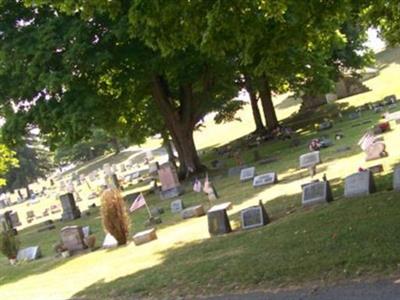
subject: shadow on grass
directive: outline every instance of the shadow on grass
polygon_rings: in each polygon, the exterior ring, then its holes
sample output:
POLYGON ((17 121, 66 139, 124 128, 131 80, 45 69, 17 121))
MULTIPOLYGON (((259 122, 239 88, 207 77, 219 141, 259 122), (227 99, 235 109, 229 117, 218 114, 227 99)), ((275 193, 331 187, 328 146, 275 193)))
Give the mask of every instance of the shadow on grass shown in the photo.
MULTIPOLYGON (((267 226, 251 230, 239 230, 235 229, 233 233, 185 244, 177 248, 162 251, 163 262, 158 265, 106 283, 102 281, 97 282, 76 294, 76 298, 114 297, 124 299, 132 299, 150 296, 163 299, 175 299, 179 297, 195 298, 195 295, 207 295, 238 290, 290 286, 312 281, 332 281, 376 274, 384 274, 397 270, 399 241, 397 233, 400 229, 398 218, 400 211, 400 204, 393 192, 382 192, 367 197, 333 201, 332 203, 306 209, 300 208, 300 194, 280 197, 266 203, 265 206, 273 221, 267 226)), ((332 182, 335 198, 342 194, 341 181, 333 178, 332 182)), ((232 214, 228 212, 231 223, 236 224, 240 213, 232 214)), ((377 178, 378 185, 384 186, 385 178, 377 178)), ((204 230, 207 230, 207 219, 204 217, 204 230)))

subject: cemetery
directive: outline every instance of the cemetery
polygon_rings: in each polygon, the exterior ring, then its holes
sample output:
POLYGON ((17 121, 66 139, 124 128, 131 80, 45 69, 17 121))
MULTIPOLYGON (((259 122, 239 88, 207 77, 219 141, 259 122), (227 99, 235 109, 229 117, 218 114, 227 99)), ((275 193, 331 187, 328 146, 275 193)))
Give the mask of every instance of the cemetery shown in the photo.
MULTIPOLYGON (((71 112, 74 106, 65 106, 71 118, 55 120, 40 103, 35 117, 27 114, 29 122, 37 122, 38 137, 26 137, 26 148, 32 149, 45 138, 59 148, 51 155, 53 166, 20 183, 15 170, 23 169, 24 160, 14 161, 9 157, 23 157, 19 150, 2 155, 0 211, 0 299, 205 299, 218 295, 228 300, 233 293, 245 300, 247 291, 294 291, 312 285, 314 290, 350 282, 366 282, 372 278, 393 280, 399 273, 400 225, 400 86, 397 82, 400 75, 400 48, 389 48, 376 54, 377 75, 370 77, 330 79, 336 90, 313 95, 303 94, 301 99, 281 86, 269 86, 268 76, 240 70, 240 91, 234 112, 223 103, 212 102, 224 93, 233 100, 235 96, 212 82, 227 84, 230 70, 224 61, 233 50, 229 48, 214 53, 213 43, 220 40, 211 33, 201 46, 191 39, 193 32, 186 32, 179 51, 175 49, 176 38, 169 43, 162 31, 152 32, 132 8, 128 21, 151 31, 131 32, 133 40, 139 36, 137 49, 146 50, 140 55, 125 56, 133 43, 123 51, 110 42, 121 38, 128 32, 121 28, 121 36, 96 35, 90 47, 72 53, 82 59, 75 66, 80 79, 70 83, 81 88, 76 90, 65 83, 59 93, 44 89, 37 95, 36 103, 54 96, 72 103, 78 94, 89 104, 81 116, 71 112), (86 127, 101 124, 109 127, 105 151, 95 152, 101 147, 93 141, 80 148, 64 141, 74 138, 90 140, 86 127), (131 60, 137 69, 123 68, 104 53, 90 52, 98 43, 120 53, 124 63, 131 60), (224 55, 211 64, 197 68, 196 59, 210 59, 204 53, 224 55), (79 67, 93 71, 96 93, 92 94, 92 82, 79 73, 79 67), (265 123, 260 130, 254 107, 263 108, 265 123), (165 67, 169 76, 153 75, 153 64, 165 67), (133 69, 144 78, 151 78, 152 94, 146 94, 149 83, 131 73, 133 69), (208 99, 213 103, 196 111, 197 99, 208 99), (270 124, 272 117, 267 112, 272 106, 277 124, 270 124), (158 59, 152 62, 147 52, 150 48, 158 59), (270 94, 270 107, 264 101, 266 89, 270 94), (159 111, 148 100, 155 97, 159 111), (130 77, 138 81, 122 81, 120 77, 130 77), (325 102, 314 107, 321 95, 325 102), (105 104, 105 99, 112 99, 116 104, 105 104), (139 103, 126 100, 137 96, 139 103), (170 80, 179 80, 179 85, 170 84, 170 80), (89 69, 98 63, 98 69, 89 69), (98 108, 103 114, 94 113, 98 108)), ((20 120, 16 112, 2 128, 5 142, 20 120)), ((284 73, 274 78, 292 88, 304 84, 284 73)), ((0 82, 5 95, 23 97, 32 86, 22 86, 21 95, 0 82)), ((72 7, 61 1, 52 8, 63 17, 72 7)), ((17 26, 21 32, 32 24, 21 19, 17 26)), ((296 66, 293 72, 306 77, 309 71, 296 66)), ((68 46, 57 48, 53 53, 62 57, 68 46)), ((164 18, 156 21, 143 9, 150 23, 166 22, 164 18)), ((54 151, 43 142, 44 154, 54 151)), ((88 14, 98 11, 83 4, 88 14)), ((299 60, 310 57, 299 50, 299 60)), ((240 60, 250 54, 246 52, 234 58, 240 60)), ((111 8, 98 4, 102 13, 111 8)), ((0 65, 10 67, 0 55, 0 65)), ((4 58, 9 50, 0 46, 4 58)), ((269 49, 263 55, 280 53, 269 49)), ((32 81, 33 69, 25 75, 32 81)), ((299 24, 286 30, 296 32, 299 24)), ((201 11, 209 8, 187 6, 201 11)), ((321 47, 322 40, 311 40, 321 47)), ((229 22, 224 18, 212 21, 229 22)), ((231 43, 237 49, 236 38, 231 43)), ((33 12, 39 15, 42 7, 33 12)), ((60 82, 70 80, 59 77, 60 82)))

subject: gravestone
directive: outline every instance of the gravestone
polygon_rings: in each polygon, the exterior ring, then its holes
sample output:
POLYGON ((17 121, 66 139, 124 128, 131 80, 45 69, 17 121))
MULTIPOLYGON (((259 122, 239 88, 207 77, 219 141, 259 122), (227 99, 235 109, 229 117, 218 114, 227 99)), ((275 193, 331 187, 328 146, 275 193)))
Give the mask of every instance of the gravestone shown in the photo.
POLYGON ((399 165, 395 167, 393 175, 393 189, 396 191, 400 191, 400 165, 399 165))
POLYGON ((23 260, 29 261, 39 259, 41 256, 40 246, 34 246, 33 247, 23 248, 25 249, 20 249, 17 254, 17 261, 25 261, 23 260))
POLYGON ((171 212, 173 213, 177 213, 181 212, 184 208, 184 205, 182 200, 181 199, 177 199, 177 200, 172 201, 170 205, 171 207, 171 212))
POLYGON ((260 199, 259 205, 253 206, 245 209, 241 211, 241 225, 242 229, 249 229, 258 227, 263 226, 269 223, 270 222, 269 217, 266 211, 264 206, 260 199))
POLYGON ((384 143, 380 142, 375 142, 368 146, 365 150, 366 157, 365 160, 368 161, 379 159, 383 157, 387 156, 385 149, 386 148, 384 143))
POLYGON ((351 175, 345 178, 345 184, 344 195, 346 198, 351 197, 365 196, 371 193, 375 192, 375 185, 373 176, 370 170, 365 170, 367 171, 362 171, 351 175))
POLYGON ((183 194, 183 190, 181 186, 178 178, 176 169, 170 163, 166 163, 164 164, 159 166, 158 173, 159 178, 161 185, 161 193, 160 195, 162 199, 168 199, 176 197, 182 194, 183 194))
POLYGON ((319 203, 325 203, 329 202, 333 200, 330 185, 328 181, 317 181, 319 182, 314 182, 303 186, 302 197, 302 206, 305 207, 313 205, 319 203))
POLYGON ((1 231, 6 232, 8 232, 13 231, 15 235, 17 232, 14 228, 10 215, 12 211, 7 211, 2 214, 0 214, 0 221, 1 231))
POLYGON ((254 177, 253 182, 253 187, 258 187, 269 184, 273 184, 277 182, 277 176, 275 172, 270 172, 268 173, 267 173, 254 177))
POLYGON ((149 164, 149 175, 155 175, 157 173, 159 166, 158 162, 152 162, 150 163, 149 164))
POLYGON ((91 233, 90 226, 85 226, 81 228, 83 229, 82 230, 84 238, 87 238, 91 233))
POLYGON ((383 165, 381 164, 377 164, 379 165, 375 165, 368 168, 372 173, 373 174, 380 173, 384 171, 383 165))
POLYGON ((69 220, 73 220, 81 217, 81 213, 79 209, 76 205, 74 197, 72 193, 66 193, 68 194, 61 195, 60 198, 61 204, 63 209, 62 218, 63 221, 69 220))
POLYGON ((157 239, 156 230, 153 228, 152 228, 138 233, 133 236, 133 240, 136 246, 149 242, 153 240, 157 239))
POLYGON ((216 205, 209 209, 207 213, 208 223, 208 230, 211 236, 212 235, 216 235, 221 234, 232 232, 229 219, 226 210, 230 208, 231 206, 231 202, 227 202, 217 205, 216 205))
POLYGON ((35 217, 34 211, 30 210, 26 212, 26 216, 27 220, 28 223, 32 222, 32 221, 35 217))
POLYGON ((242 169, 240 173, 240 181, 243 182, 248 181, 253 179, 255 175, 255 167, 250 167, 248 168, 242 169))
POLYGON ((195 205, 197 206, 192 206, 185 209, 181 211, 181 217, 184 219, 195 217, 197 217, 205 215, 204 208, 202 205, 195 205))
POLYGON ((308 168, 313 167, 320 163, 321 163, 320 156, 320 152, 318 151, 315 151, 301 155, 299 159, 300 163, 300 168, 308 168))
POLYGON ((113 248, 118 246, 118 243, 116 239, 109 233, 107 233, 104 239, 102 246, 102 248, 113 248))
POLYGON ((79 251, 83 250, 87 248, 86 244, 84 242, 84 236, 83 231, 81 226, 67 226, 61 229, 61 240, 64 246, 68 251, 72 252, 79 251))
POLYGON ((246 165, 240 165, 242 166, 237 166, 229 168, 228 172, 228 176, 236 176, 241 174, 242 169, 248 168, 248 166, 246 165))

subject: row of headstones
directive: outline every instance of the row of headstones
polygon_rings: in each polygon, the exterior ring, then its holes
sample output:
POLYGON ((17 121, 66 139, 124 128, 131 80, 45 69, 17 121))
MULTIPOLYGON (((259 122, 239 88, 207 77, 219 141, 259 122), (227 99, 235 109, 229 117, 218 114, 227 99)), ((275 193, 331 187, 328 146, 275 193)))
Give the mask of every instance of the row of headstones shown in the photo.
MULTIPOLYGON (((365 196, 375 192, 376 188, 373 175, 370 170, 364 170, 351 175, 345 178, 344 197, 347 198, 365 196)), ((318 203, 324 203, 329 202, 333 200, 331 189, 328 181, 316 181, 303 186, 302 199, 302 205, 307 206, 312 205, 318 203)), ((400 166, 397 166, 394 171, 393 176, 393 189, 396 191, 400 191, 400 166)))

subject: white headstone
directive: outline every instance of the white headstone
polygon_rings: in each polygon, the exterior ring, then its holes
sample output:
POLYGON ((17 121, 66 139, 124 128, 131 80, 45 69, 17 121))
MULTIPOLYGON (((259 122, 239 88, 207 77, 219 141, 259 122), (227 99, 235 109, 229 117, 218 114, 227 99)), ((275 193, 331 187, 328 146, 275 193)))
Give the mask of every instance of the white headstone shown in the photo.
POLYGON ((240 181, 242 181, 242 182, 250 180, 254 178, 255 174, 255 167, 249 167, 251 168, 246 168, 241 170, 240 177, 240 181))
POLYGON ((315 151, 301 155, 299 159, 300 161, 300 168, 307 168, 312 167, 320 163, 321 162, 320 157, 320 152, 318 151, 315 151))
POLYGON ((20 261, 25 260, 29 261, 31 260, 35 260, 41 257, 41 253, 40 248, 39 246, 32 246, 34 247, 23 248, 25 249, 20 249, 17 254, 17 260, 20 261))
POLYGON ((302 204, 303 206, 307 206, 312 205, 318 203, 324 203, 328 202, 332 200, 332 196, 330 186, 328 181, 322 181, 318 182, 315 182, 308 184, 303 187, 302 198, 302 204))
POLYGON ((275 172, 269 172, 271 173, 267 173, 254 177, 253 182, 253 187, 257 187, 269 184, 272 184, 277 182, 277 176, 275 172))
POLYGON ((111 234, 107 233, 107 235, 106 235, 102 245, 103 248, 111 248, 119 246, 117 241, 111 234))
POLYGON ((344 197, 350 197, 365 196, 371 193, 375 192, 375 186, 374 179, 372 173, 368 170, 360 172, 351 175, 345 178, 345 182, 344 197))

